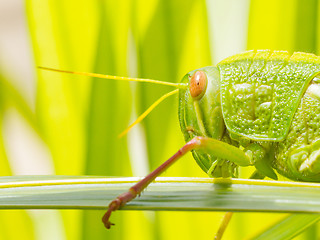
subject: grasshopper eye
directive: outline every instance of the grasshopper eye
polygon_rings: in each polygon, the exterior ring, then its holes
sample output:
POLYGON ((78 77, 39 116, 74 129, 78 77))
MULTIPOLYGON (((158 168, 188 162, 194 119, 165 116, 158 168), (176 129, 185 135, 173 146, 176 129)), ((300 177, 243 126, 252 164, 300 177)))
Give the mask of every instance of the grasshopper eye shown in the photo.
POLYGON ((196 71, 192 76, 190 80, 190 86, 189 84, 190 93, 193 99, 199 99, 202 97, 206 90, 207 84, 207 78, 206 74, 202 71, 196 71))

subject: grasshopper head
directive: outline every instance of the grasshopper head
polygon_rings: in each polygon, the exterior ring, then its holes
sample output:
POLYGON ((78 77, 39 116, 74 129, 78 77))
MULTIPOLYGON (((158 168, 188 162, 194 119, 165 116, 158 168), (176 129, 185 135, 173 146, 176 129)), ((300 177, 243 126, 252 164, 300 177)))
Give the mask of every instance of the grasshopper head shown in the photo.
MULTIPOLYGON (((219 70, 215 67, 207 67, 199 69, 190 72, 185 75, 181 82, 189 84, 187 89, 180 89, 179 104, 179 117, 180 125, 186 141, 190 140, 196 136, 204 136, 220 140, 222 140, 225 130, 225 126, 221 110, 220 93, 220 77, 219 70)), ((207 154, 203 154, 198 151, 193 151, 194 157, 200 167, 206 172, 208 172, 216 158, 207 154)), ((220 171, 229 172, 229 166, 225 165, 226 171, 222 170, 220 171)), ((219 174, 224 176, 229 174, 219 174)))

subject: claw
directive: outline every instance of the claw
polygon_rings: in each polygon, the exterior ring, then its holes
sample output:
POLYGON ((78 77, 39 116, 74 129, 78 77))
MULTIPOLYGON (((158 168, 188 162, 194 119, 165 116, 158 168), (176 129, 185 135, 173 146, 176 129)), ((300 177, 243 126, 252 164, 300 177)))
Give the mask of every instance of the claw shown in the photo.
POLYGON ((121 200, 117 198, 117 199, 114 200, 110 203, 107 211, 104 215, 102 219, 102 223, 103 222, 105 227, 108 229, 110 229, 112 225, 116 225, 112 223, 109 220, 109 219, 111 215, 112 211, 114 211, 118 210, 121 205, 121 200))
POLYGON ((110 229, 112 225, 116 225, 115 224, 110 222, 111 221, 106 220, 108 221, 104 222, 104 226, 108 229, 110 229))
POLYGON ((110 229, 112 225, 115 225, 109 221, 109 220, 111 213, 112 210, 108 209, 108 210, 104 215, 102 219, 102 223, 103 222, 105 227, 108 229, 110 229))

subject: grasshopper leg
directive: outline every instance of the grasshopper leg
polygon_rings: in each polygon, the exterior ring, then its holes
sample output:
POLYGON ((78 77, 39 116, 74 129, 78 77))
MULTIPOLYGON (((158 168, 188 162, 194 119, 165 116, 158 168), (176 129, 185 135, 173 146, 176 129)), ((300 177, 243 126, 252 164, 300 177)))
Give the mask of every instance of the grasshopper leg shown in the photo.
POLYGON ((168 169, 171 165, 188 152, 197 149, 205 151, 203 152, 214 153, 218 157, 223 157, 235 162, 239 165, 243 166, 247 166, 251 164, 250 160, 246 154, 241 150, 235 147, 221 141, 205 137, 195 137, 184 145, 181 149, 156 169, 145 177, 140 181, 130 188, 129 191, 124 193, 120 195, 109 204, 108 209, 102 219, 105 226, 108 230, 113 224, 109 220, 112 212, 117 210, 133 199, 138 195, 158 176, 168 169))
POLYGON ((214 235, 214 240, 221 240, 222 237, 230 221, 233 214, 233 212, 226 212, 225 215, 224 215, 218 230, 216 233, 215 237, 214 235))
POLYGON ((181 149, 165 162, 152 172, 145 177, 140 181, 130 188, 129 191, 120 195, 109 204, 108 209, 104 216, 103 216, 102 220, 106 228, 108 229, 114 224, 109 221, 112 212, 118 210, 122 206, 133 199, 138 195, 158 176, 167 169, 177 160, 185 154, 198 146, 202 142, 198 138, 194 138, 184 145, 181 149))

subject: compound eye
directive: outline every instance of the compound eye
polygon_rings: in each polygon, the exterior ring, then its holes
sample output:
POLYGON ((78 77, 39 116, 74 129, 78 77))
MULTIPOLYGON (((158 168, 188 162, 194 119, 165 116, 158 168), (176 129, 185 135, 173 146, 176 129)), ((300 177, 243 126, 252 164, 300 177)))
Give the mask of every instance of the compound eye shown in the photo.
POLYGON ((196 71, 192 76, 190 80, 190 86, 189 84, 190 93, 193 99, 200 99, 204 94, 206 90, 207 82, 207 77, 204 71, 198 70, 200 71, 196 71))

